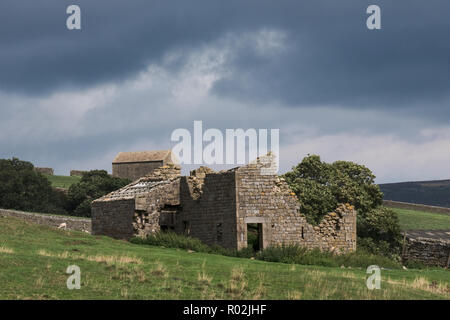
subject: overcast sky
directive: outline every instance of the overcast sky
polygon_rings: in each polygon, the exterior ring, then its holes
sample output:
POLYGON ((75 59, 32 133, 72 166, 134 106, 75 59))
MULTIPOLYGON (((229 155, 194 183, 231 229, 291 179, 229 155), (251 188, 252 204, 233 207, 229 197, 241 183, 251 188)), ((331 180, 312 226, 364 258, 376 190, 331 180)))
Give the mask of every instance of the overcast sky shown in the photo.
POLYGON ((117 152, 171 148, 170 135, 177 128, 193 129, 193 120, 202 120, 204 128, 232 129, 241 128, 280 128, 280 158, 281 172, 288 170, 308 154, 319 154, 324 161, 351 160, 368 166, 376 174, 378 183, 400 181, 450 178, 450 2, 446 0, 399 0, 393 1, 337 0, 253 0, 126 0, 1 0, 0 8, 0 158, 18 157, 40 166, 53 167, 57 174, 68 174, 71 169, 111 169, 111 162, 117 152), (81 6, 82 30, 66 29, 66 9, 71 3, 81 6), (371 3, 381 6, 381 30, 368 30, 366 9, 371 3))

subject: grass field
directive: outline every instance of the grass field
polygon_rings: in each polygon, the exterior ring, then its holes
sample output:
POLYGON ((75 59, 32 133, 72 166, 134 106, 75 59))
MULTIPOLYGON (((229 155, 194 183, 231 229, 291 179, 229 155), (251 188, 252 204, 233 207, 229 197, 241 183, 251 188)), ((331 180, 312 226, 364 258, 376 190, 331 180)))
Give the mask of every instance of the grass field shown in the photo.
POLYGON ((390 208, 396 212, 397 212, 402 230, 427 230, 450 229, 450 215, 411 210, 402 209, 394 208, 390 208))
POLYGON ((407 270, 381 270, 381 290, 368 290, 365 283, 367 276, 364 269, 334 268, 282 264, 191 252, 180 250, 131 244, 127 242, 73 231, 66 231, 29 223, 15 218, 0 218, 0 299, 450 299, 450 271, 441 269, 407 270), (65 272, 68 266, 75 264, 81 268, 81 290, 67 290, 66 283, 68 276, 65 272))
POLYGON ((80 181, 81 177, 75 176, 68 176, 50 175, 46 175, 46 176, 51 183, 52 186, 55 187, 68 189, 71 185, 79 181, 80 181))

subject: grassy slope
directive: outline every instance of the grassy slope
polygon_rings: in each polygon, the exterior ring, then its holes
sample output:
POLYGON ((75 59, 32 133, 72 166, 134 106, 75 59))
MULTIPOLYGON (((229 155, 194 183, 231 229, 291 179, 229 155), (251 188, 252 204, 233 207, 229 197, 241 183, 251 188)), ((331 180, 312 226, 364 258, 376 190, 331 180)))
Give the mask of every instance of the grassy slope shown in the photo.
POLYGON ((88 235, 80 232, 52 229, 46 226, 34 225, 15 218, 0 218, 0 299, 147 299, 282 299, 449 299, 450 272, 442 269, 416 270, 382 270, 381 290, 368 291, 365 284, 366 270, 333 268, 283 264, 188 252, 179 250, 135 245, 122 241, 88 235), (64 270, 73 263, 81 268, 81 290, 67 290, 66 285, 67 275, 64 270))
POLYGON ((66 176, 50 175, 46 175, 53 187, 63 188, 67 189, 73 184, 79 181, 80 181, 81 177, 75 176, 66 176))
POLYGON ((390 208, 396 212, 397 212, 402 230, 424 230, 428 229, 432 230, 445 229, 450 229, 450 215, 412 210, 401 209, 395 208, 390 208))

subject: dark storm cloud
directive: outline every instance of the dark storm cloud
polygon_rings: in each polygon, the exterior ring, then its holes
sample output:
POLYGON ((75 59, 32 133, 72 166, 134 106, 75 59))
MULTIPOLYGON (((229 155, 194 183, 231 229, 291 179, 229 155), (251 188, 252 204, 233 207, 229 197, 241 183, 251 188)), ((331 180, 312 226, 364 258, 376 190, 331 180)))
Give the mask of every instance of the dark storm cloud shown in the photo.
POLYGON ((450 3, 441 1, 398 1, 378 2, 382 9, 382 30, 372 32, 365 27, 365 9, 368 3, 361 1, 357 4, 344 1, 335 1, 336 5, 322 11, 314 10, 314 21, 301 22, 287 26, 291 48, 276 59, 262 61, 243 55, 236 58, 233 71, 228 79, 222 79, 216 86, 216 92, 245 99, 280 100, 293 106, 304 105, 334 105, 348 107, 383 109, 401 109, 405 107, 437 117, 446 116, 447 122, 450 115, 448 101, 450 94, 450 43, 448 36, 450 29, 450 20, 445 14, 450 8, 450 3), (345 5, 346 11, 339 5, 345 5))
POLYGON ((74 1, 39 0, 32 3, 22 0, 3 0, 0 5, 0 88, 5 91, 15 91, 30 95, 56 90, 62 86, 86 87, 103 82, 121 81, 140 71, 151 62, 158 62, 168 51, 176 49, 183 53, 200 45, 210 43, 229 33, 236 35, 265 28, 280 30, 287 34, 287 49, 275 57, 261 58, 244 46, 236 54, 229 67, 233 72, 214 86, 215 94, 242 99, 267 101, 274 100, 295 106, 304 105, 333 105, 350 107, 393 108, 407 107, 416 108, 425 102, 428 108, 448 117, 448 110, 442 103, 449 96, 450 70, 450 42, 448 36, 450 21, 445 13, 450 11, 450 3, 446 1, 359 1, 354 0, 326 1, 241 1, 195 0, 185 1, 112 0, 104 1, 80 0, 75 2, 82 8, 82 31, 69 31, 65 29, 66 7, 74 1), (382 30, 370 31, 365 27, 366 9, 369 4, 379 4, 382 10, 382 30))
MULTIPOLYGON (((256 2, 248 2, 242 5, 240 1, 179 1, 117 0, 75 1, 82 8, 82 31, 68 31, 65 26, 66 7, 74 1, 48 0, 41 0, 32 4, 28 1, 20 0, 5 0, 0 3, 0 44, 2 49, 0 55, 0 85, 3 90, 18 90, 29 94, 52 90, 62 85, 85 86, 105 81, 121 80, 139 71, 149 63, 159 59, 162 55, 175 48, 181 48, 185 50, 213 40, 227 32, 259 27, 265 23, 264 18, 268 10, 263 8, 263 15, 255 14, 256 2)), ((271 5, 261 3, 261 8, 271 5)))
POLYGON ((192 120, 203 120, 208 128, 281 128, 281 143, 291 151, 282 161, 285 168, 301 154, 312 152, 328 154, 330 161, 359 152, 361 160, 376 160, 386 154, 387 159, 375 164, 383 174, 391 179, 415 179, 413 172, 422 172, 423 177, 438 177, 447 169, 450 133, 447 129, 450 117, 450 18, 450 3, 446 0, 278 0, 35 0, 1 0, 0 6, 0 157, 17 156, 43 166, 51 166, 65 175, 69 169, 109 168, 116 151, 169 148, 171 131, 177 128, 192 128, 192 120), (82 31, 70 31, 65 28, 66 7, 76 3, 82 8, 82 31), (371 3, 380 5, 382 12, 382 30, 370 31, 365 27, 366 9, 371 3), (281 35, 279 48, 258 46, 258 37, 263 30, 281 35), (208 51, 218 56, 223 52, 225 59, 209 67, 208 51), (405 167, 404 154, 412 154, 405 167), (204 78, 214 80, 205 88, 204 78), (146 70, 150 64, 155 70, 146 70))

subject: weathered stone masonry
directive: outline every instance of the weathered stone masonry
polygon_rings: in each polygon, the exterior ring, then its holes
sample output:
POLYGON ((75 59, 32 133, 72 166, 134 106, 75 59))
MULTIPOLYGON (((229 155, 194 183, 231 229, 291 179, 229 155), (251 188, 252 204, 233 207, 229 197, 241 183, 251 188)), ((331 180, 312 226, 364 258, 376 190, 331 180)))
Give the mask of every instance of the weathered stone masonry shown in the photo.
POLYGON ((262 223, 263 246, 287 244, 295 244, 311 248, 342 252, 352 251, 356 249, 356 213, 350 205, 341 205, 333 212, 327 214, 318 226, 313 226, 307 223, 306 218, 301 214, 298 199, 288 186, 286 182, 275 175, 259 175, 260 165, 256 163, 242 167, 237 170, 238 202, 238 249, 246 247, 246 223, 262 223))
POLYGON ((184 233, 197 238, 210 245, 217 244, 227 248, 237 248, 236 199, 235 172, 223 172, 218 174, 210 172, 206 175, 207 168, 202 168, 198 171, 193 172, 191 177, 181 177, 180 189, 182 209, 180 213, 177 226, 175 231, 179 233, 184 233))
POLYGON ((166 218, 164 209, 170 206, 175 206, 179 205, 179 180, 180 172, 179 168, 172 165, 163 167, 154 172, 151 176, 142 178, 135 182, 92 203, 93 234, 102 234, 123 239, 128 239, 136 235, 141 236, 154 232, 159 231, 161 227, 160 221, 166 218))
POLYGON ((305 218, 300 212, 299 202, 284 180, 273 174, 260 174, 274 160, 271 155, 257 159, 254 163, 227 171, 215 172, 205 166, 195 170, 187 177, 180 177, 180 168, 174 165, 163 166, 148 176, 144 177, 121 189, 93 202, 92 211, 93 233, 107 235, 117 238, 128 239, 133 236, 144 236, 162 229, 170 229, 178 233, 183 233, 198 238, 208 244, 216 244, 233 249, 241 249, 247 246, 247 227, 249 223, 258 225, 261 248, 284 244, 296 244, 310 248, 317 248, 339 252, 348 252, 356 249, 356 212, 350 205, 340 205, 334 212, 328 213, 317 227, 307 223, 305 218))
POLYGON ((450 261, 450 241, 443 239, 438 239, 418 238, 406 237, 405 249, 402 255, 402 259, 405 261, 412 260, 420 261, 425 264, 432 266, 449 267, 450 261))
POLYGON ((126 152, 120 152, 113 161, 112 166, 112 175, 115 177, 127 178, 133 181, 149 174, 160 167, 173 163, 172 159, 173 156, 170 150, 161 150, 159 151, 126 152))
POLYGON ((132 224, 135 207, 135 198, 125 198, 123 199, 117 199, 113 201, 106 201, 102 203, 101 214, 94 202, 92 209, 92 234, 113 236, 113 237, 121 239, 130 239, 134 234, 132 224))

